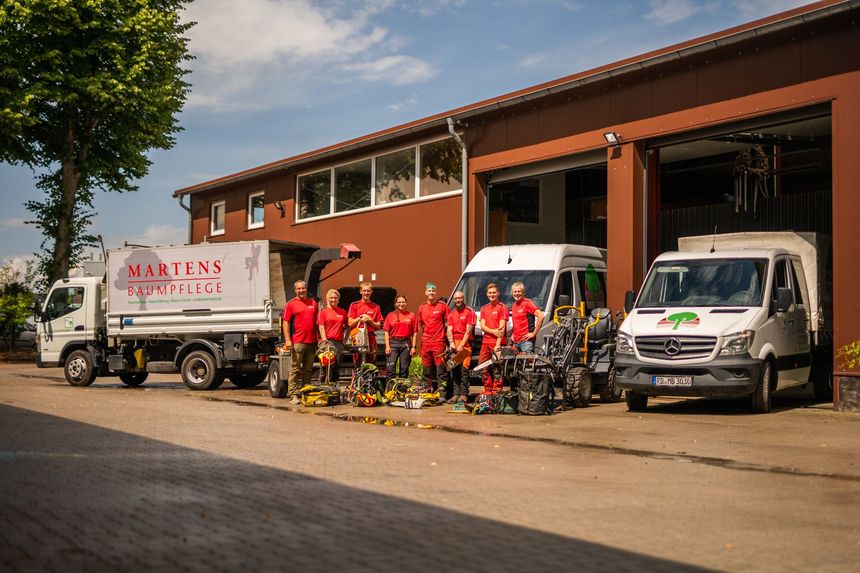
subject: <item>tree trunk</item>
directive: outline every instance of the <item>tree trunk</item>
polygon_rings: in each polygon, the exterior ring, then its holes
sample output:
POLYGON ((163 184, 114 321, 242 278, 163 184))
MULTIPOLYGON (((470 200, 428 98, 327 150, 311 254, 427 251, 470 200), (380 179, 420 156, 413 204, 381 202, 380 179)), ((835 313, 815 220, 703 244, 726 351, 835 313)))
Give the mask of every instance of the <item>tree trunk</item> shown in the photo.
POLYGON ((71 227, 80 175, 75 146, 75 127, 74 120, 71 116, 68 121, 63 147, 61 187, 61 200, 57 222, 57 233, 53 256, 53 271, 52 282, 68 276, 71 248, 71 227))

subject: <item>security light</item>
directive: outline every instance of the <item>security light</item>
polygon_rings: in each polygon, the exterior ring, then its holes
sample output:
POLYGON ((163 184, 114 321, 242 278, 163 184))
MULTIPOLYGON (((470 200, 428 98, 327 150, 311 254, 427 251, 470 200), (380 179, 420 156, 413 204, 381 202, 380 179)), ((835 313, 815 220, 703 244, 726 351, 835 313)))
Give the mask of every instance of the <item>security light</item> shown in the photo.
POLYGON ((612 131, 603 133, 604 140, 605 139, 607 144, 614 147, 620 145, 621 137, 617 132, 612 131))

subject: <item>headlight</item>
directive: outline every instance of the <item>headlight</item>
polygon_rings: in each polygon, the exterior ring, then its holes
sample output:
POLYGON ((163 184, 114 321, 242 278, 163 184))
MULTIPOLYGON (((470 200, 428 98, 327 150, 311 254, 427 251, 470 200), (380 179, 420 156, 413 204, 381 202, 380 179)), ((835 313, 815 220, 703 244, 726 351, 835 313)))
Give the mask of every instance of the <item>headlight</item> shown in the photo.
POLYGON ((619 332, 616 341, 616 353, 630 355, 634 354, 633 337, 627 334, 619 332))
POLYGON ((720 351, 720 355, 735 355, 747 352, 751 347, 754 337, 754 330, 746 330, 744 331, 731 334, 724 337, 722 346, 720 351))

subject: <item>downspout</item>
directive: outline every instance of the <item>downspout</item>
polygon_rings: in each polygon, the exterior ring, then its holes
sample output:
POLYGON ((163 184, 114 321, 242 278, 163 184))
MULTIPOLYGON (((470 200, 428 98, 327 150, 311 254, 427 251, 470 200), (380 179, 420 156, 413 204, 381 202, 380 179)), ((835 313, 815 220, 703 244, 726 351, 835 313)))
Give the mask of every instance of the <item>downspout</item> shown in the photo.
POLYGON ((193 223, 192 219, 190 206, 186 206, 183 202, 185 195, 180 195, 178 198, 179 204, 188 214, 188 223, 187 244, 192 244, 192 229, 193 223))
POLYGON ((447 117, 447 123, 449 132, 461 148, 462 156, 462 173, 461 177, 462 185, 461 210, 461 272, 466 268, 468 257, 468 176, 469 172, 468 163, 469 158, 466 144, 455 130, 453 118, 447 117))

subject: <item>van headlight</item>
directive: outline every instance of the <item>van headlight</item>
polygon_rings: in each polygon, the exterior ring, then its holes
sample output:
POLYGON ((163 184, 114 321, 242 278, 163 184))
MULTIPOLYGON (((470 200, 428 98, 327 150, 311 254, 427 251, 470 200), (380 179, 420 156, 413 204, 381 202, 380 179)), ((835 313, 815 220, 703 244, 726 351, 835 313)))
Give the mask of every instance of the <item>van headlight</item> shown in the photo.
POLYGON ((720 355, 733 355, 742 354, 748 352, 753 342, 755 332, 752 330, 747 330, 727 335, 723 339, 723 343, 720 351, 720 355))
POLYGON ((633 337, 627 334, 619 332, 617 336, 616 343, 616 353, 630 355, 634 354, 633 337))

